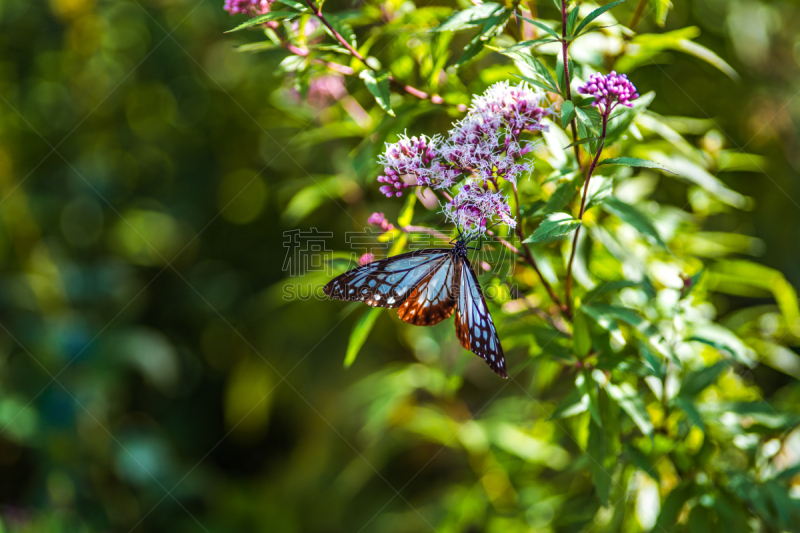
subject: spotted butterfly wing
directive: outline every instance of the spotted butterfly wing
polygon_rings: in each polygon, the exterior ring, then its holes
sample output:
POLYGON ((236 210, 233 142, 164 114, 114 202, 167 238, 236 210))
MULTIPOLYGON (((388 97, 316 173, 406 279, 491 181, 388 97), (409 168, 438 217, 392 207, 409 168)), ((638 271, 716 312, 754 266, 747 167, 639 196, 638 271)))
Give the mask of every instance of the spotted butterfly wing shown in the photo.
MULTIPOLYGON (((409 296, 415 294, 413 301, 419 301, 420 297, 433 304, 434 308, 447 305, 452 298, 450 294, 451 286, 441 287, 454 277, 454 263, 451 249, 425 249, 399 255, 373 262, 347 272, 335 278, 324 287, 323 292, 333 298, 349 301, 361 301, 375 307, 395 308, 403 306, 409 296)), ((411 323, 417 323, 411 320, 412 316, 420 316, 422 310, 409 304, 401 316, 406 315, 411 323)), ((450 317, 451 311, 441 318, 450 317)), ((430 303, 426 308, 431 308, 430 303)))
POLYGON ((483 358, 493 371, 506 379, 507 373, 503 350, 476 276, 472 267, 466 256, 458 264, 460 281, 458 286, 457 307, 455 322, 456 333, 462 346, 483 358))
POLYGON ((482 357, 497 374, 507 377, 503 352, 493 323, 473 270, 466 257, 466 244, 458 241, 453 249, 428 249, 411 252, 373 262, 345 273, 335 278, 324 287, 323 292, 333 298, 349 301, 361 301, 375 307, 398 308, 398 316, 406 322, 416 325, 434 325, 451 316, 456 311, 456 331, 462 346, 482 357))

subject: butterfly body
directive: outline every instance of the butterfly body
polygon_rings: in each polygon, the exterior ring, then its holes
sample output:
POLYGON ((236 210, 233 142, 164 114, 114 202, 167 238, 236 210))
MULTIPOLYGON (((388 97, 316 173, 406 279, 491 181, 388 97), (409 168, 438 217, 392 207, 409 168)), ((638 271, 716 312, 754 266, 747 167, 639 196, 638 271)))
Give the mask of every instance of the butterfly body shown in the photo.
POLYGON ((402 254, 373 262, 345 273, 335 278, 324 287, 324 293, 333 298, 349 301, 361 301, 373 307, 398 308, 398 316, 404 321, 415 325, 426 326, 434 325, 455 314, 456 333, 462 346, 482 357, 496 374, 507 377, 503 350, 476 276, 467 256, 468 248, 465 241, 458 239, 452 248, 426 249, 402 254))

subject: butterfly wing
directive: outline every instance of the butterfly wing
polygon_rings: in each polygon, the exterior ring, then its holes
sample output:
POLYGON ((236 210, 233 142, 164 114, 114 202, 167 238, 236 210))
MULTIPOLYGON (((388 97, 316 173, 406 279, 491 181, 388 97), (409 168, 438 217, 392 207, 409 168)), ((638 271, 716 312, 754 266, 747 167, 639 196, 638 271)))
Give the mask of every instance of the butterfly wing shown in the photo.
POLYGON ((464 258, 456 268, 460 270, 460 281, 456 295, 457 305, 455 320, 456 333, 462 346, 467 349, 482 357, 495 373, 505 378, 507 374, 503 350, 476 276, 468 260, 464 258))
POLYGON ((426 326, 434 325, 451 316, 456 308, 456 262, 454 254, 450 252, 444 260, 436 264, 414 287, 398 310, 398 316, 404 321, 415 325, 426 326))
POLYGON ((419 283, 429 277, 448 262, 452 263, 450 249, 425 249, 402 254, 377 261, 349 271, 333 279, 323 288, 323 292, 330 297, 347 301, 361 301, 375 307, 395 308, 401 306, 419 283))

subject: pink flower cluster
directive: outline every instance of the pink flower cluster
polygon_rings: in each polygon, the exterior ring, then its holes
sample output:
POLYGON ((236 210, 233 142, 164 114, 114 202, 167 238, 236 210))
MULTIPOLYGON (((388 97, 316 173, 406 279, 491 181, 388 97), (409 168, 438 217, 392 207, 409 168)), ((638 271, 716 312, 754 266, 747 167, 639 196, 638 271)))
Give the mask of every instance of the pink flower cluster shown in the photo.
POLYGON ((385 153, 379 157, 379 161, 384 167, 384 175, 377 177, 378 182, 385 183, 379 190, 388 197, 395 196, 401 196, 404 189, 410 186, 419 185, 428 185, 431 164, 437 155, 436 147, 439 138, 430 138, 423 136, 410 138, 401 134, 399 142, 392 144, 387 143, 385 153))
POLYGON ((386 145, 386 151, 378 160, 384 167, 384 174, 378 177, 382 193, 389 197, 400 196, 407 187, 424 186, 445 190, 465 179, 465 183, 445 209, 446 216, 465 231, 485 231, 487 221, 496 217, 513 227, 514 222, 506 199, 498 192, 500 179, 515 183, 519 176, 532 170, 533 163, 522 158, 534 148, 534 143, 521 139, 522 132, 546 131, 547 126, 541 122, 550 112, 544 106, 545 95, 523 82, 514 86, 506 82, 499 82, 474 99, 466 116, 455 124, 446 137, 411 137, 401 136, 398 142, 386 145))
POLYGON ((369 218, 367 222, 372 225, 379 227, 385 232, 394 229, 394 226, 385 218, 384 213, 380 212, 374 212, 369 218))
POLYGON ((487 222, 496 216, 505 224, 512 228, 516 227, 516 221, 511 215, 510 208, 506 199, 501 193, 492 191, 473 180, 471 180, 464 184, 450 202, 444 205, 443 211, 447 219, 467 234, 484 234, 487 228, 487 222))
POLYGON ((632 107, 631 101, 639 97, 636 88, 628 79, 626 75, 617 73, 613 71, 607 75, 595 74, 591 76, 586 84, 578 88, 578 92, 585 95, 594 96, 595 100, 592 105, 599 108, 601 113, 605 115, 615 108, 619 104, 629 107, 632 107))
POLYGON ((274 0, 225 0, 224 9, 232 15, 241 14, 246 14, 252 16, 257 16, 265 14, 270 11, 270 6, 274 0))

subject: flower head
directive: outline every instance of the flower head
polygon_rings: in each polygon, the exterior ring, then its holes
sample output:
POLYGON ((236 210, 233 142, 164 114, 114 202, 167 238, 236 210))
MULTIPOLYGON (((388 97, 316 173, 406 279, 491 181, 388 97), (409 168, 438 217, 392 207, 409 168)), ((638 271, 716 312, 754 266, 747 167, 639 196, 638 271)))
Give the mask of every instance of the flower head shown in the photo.
POLYGON ((484 234, 487 229, 488 222, 497 219, 511 227, 516 227, 516 220, 510 215, 511 211, 506 199, 501 193, 488 190, 475 181, 465 183, 454 198, 443 207, 443 211, 447 219, 467 234, 484 234))
POLYGON ((232 15, 241 14, 247 14, 251 16, 257 16, 265 14, 270 11, 270 6, 274 0, 225 0, 224 9, 232 15))
POLYGON ((379 161, 384 167, 384 175, 377 177, 378 181, 386 184, 379 190, 388 197, 395 196, 401 196, 404 189, 414 185, 430 185, 430 166, 437 154, 438 137, 430 138, 423 136, 410 138, 402 134, 399 141, 395 143, 386 143, 386 151, 379 157, 379 161))
POLYGON ((358 259, 359 265, 363 266, 370 263, 374 261, 375 259, 374 255, 371 253, 365 253, 358 259))
POLYGON ((535 143, 521 139, 521 133, 547 130, 547 126, 541 121, 551 112, 542 105, 546 102, 543 93, 522 82, 515 86, 502 81, 487 89, 482 95, 474 97, 467 115, 455 124, 444 139, 437 137, 411 137, 401 136, 398 142, 386 145, 385 153, 379 158, 385 173, 377 178, 383 185, 380 190, 387 196, 401 196, 406 187, 427 186, 436 189, 448 189, 464 178, 473 181, 464 186, 446 210, 449 217, 466 230, 485 228, 486 220, 496 215, 512 226, 514 222, 504 198, 488 187, 498 190, 502 179, 515 183, 519 176, 532 170, 533 163, 522 158, 533 149, 535 143))
POLYGON ((578 88, 578 93, 587 95, 594 96, 595 100, 592 105, 600 108, 601 113, 605 114, 608 113, 620 104, 628 107, 632 107, 630 101, 639 97, 635 87, 628 79, 626 75, 617 73, 613 71, 607 75, 595 74, 591 76, 586 84, 578 88))
POLYGON ((513 135, 517 135, 524 130, 533 131, 546 130, 547 126, 541 123, 542 119, 548 114, 547 110, 540 105, 545 97, 543 93, 532 90, 527 83, 522 82, 515 86, 511 86, 508 81, 497 83, 490 87, 480 96, 474 98, 469 114, 473 119, 478 117, 485 122, 508 127, 513 135))
POLYGON ((387 220, 382 212, 374 212, 368 219, 368 223, 379 227, 385 232, 394 229, 394 226, 387 220))

